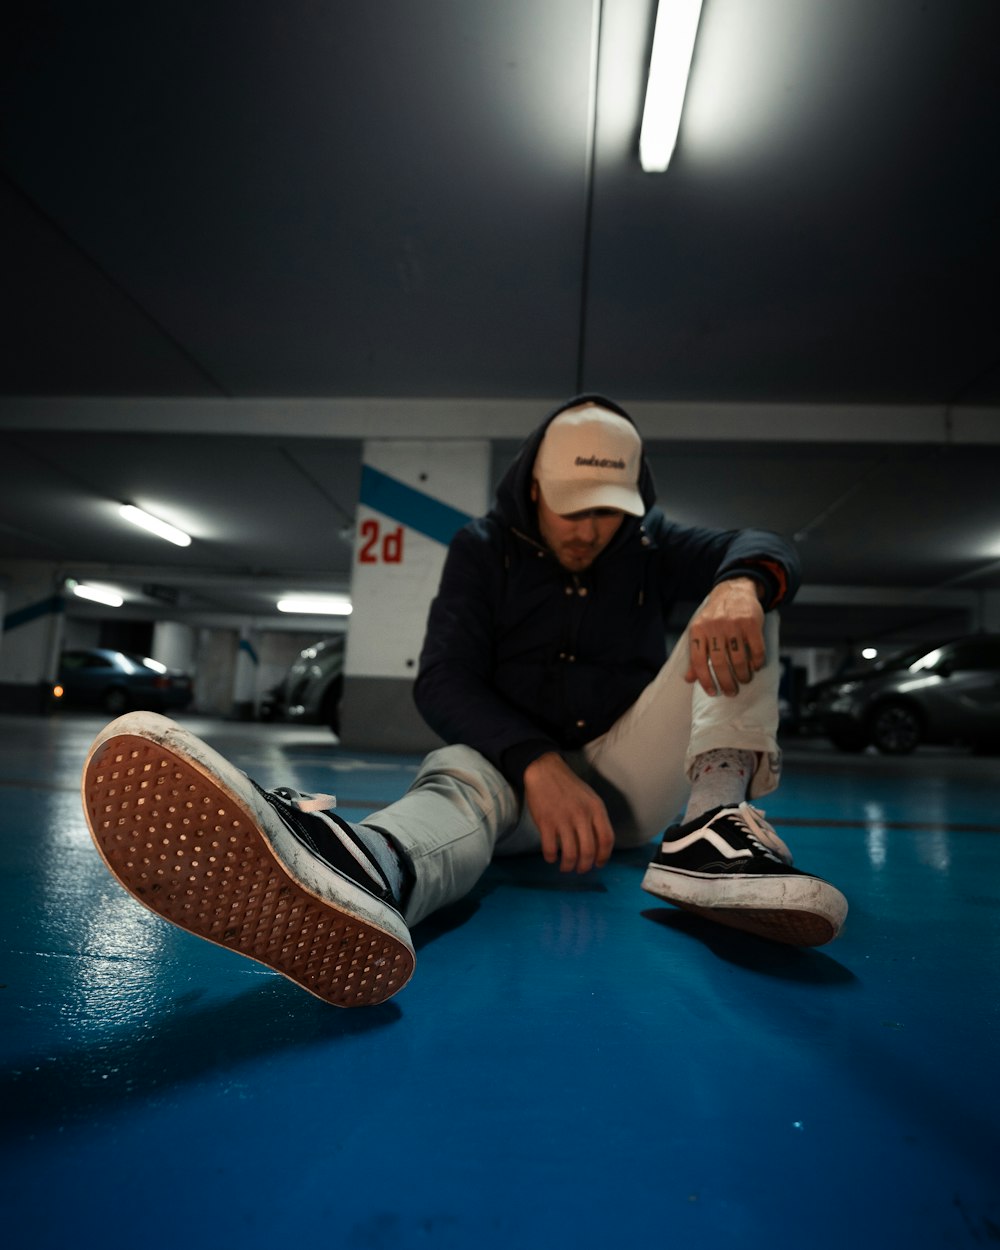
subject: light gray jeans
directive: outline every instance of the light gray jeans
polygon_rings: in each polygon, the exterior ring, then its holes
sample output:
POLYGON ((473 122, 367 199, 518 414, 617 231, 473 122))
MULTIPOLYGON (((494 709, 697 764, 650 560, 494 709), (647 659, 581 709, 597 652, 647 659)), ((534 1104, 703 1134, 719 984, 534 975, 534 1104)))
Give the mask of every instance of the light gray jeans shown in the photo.
MULTIPOLYGON (((766 664, 735 696, 710 696, 698 685, 685 682, 689 648, 686 630, 654 681, 608 731, 576 752, 564 753, 568 763, 606 802, 618 848, 638 846, 658 835, 687 801, 691 763, 698 755, 716 748, 745 749, 759 754, 759 762, 748 791, 752 798, 774 791, 780 775, 780 753, 777 742, 779 665, 777 613, 765 616, 766 664)), ((541 838, 529 811, 500 772, 477 751, 462 745, 439 748, 427 756, 405 796, 362 822, 390 835, 411 859, 416 880, 404 913, 411 927, 433 911, 468 894, 495 855, 507 855, 540 850, 541 838)))

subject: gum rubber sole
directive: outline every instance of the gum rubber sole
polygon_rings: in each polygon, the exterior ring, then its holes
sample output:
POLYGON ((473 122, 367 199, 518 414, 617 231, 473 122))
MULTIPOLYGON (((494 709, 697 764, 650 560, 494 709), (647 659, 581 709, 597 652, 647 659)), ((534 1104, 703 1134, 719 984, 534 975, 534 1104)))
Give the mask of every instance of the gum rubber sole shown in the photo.
POLYGON ((93 839, 110 872, 143 905, 184 930, 264 964, 328 1003, 344 1007, 372 1005, 385 1001, 405 985, 414 969, 414 954, 398 937, 314 894, 285 870, 254 818, 232 794, 185 757, 143 737, 122 734, 98 744, 84 770, 83 805, 93 839))
POLYGON ((787 880, 755 877, 743 880, 731 877, 707 880, 676 872, 668 872, 651 863, 642 881, 642 888, 647 892, 679 908, 720 924, 745 931, 768 940, 794 946, 821 946, 833 941, 839 934, 847 914, 847 901, 837 889, 821 879, 799 874, 787 880))
POLYGON ((717 923, 744 931, 769 940, 789 945, 810 947, 828 944, 837 936, 838 929, 825 917, 806 911, 758 908, 707 908, 671 899, 673 905, 717 923))

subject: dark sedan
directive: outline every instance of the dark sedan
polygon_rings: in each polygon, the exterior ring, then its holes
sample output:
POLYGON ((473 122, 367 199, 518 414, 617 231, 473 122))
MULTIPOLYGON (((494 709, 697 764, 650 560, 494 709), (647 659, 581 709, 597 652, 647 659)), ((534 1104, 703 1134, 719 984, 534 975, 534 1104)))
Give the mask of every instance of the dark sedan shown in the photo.
POLYGON ((193 683, 189 675, 148 658, 111 649, 96 648, 64 651, 61 657, 57 681, 53 688, 53 696, 60 703, 99 707, 111 715, 117 715, 127 710, 140 709, 161 711, 187 708, 193 699, 193 683))
POLYGON ((870 744, 886 755, 910 753, 918 744, 963 742, 994 751, 1000 744, 1000 635, 985 633, 915 649, 860 672, 855 672, 815 685, 807 692, 803 720, 826 734, 837 747, 849 751, 860 751, 870 744))

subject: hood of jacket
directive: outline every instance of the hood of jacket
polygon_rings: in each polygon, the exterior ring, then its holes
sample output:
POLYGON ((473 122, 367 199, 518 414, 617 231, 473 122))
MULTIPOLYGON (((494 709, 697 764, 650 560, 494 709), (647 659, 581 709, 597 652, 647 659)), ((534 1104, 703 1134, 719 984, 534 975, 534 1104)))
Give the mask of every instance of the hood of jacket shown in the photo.
MULTIPOLYGON (((537 542, 542 542, 538 526, 536 505, 531 498, 531 486, 534 466, 539 446, 549 424, 562 412, 586 403, 593 403, 616 413, 635 424, 631 417, 620 405, 600 394, 586 393, 575 397, 561 404, 550 413, 524 442, 499 483, 491 516, 537 542)), ((644 453, 641 460, 638 487, 648 513, 656 500, 655 484, 644 453)), ((619 541, 626 538, 642 525, 642 518, 626 515, 612 546, 617 546, 619 541)))

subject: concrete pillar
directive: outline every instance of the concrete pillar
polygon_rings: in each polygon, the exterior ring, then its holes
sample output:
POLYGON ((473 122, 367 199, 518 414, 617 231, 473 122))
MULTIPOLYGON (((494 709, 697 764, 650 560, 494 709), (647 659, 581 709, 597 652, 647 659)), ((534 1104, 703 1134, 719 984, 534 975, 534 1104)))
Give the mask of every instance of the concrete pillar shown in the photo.
POLYGON ((151 657, 168 666, 193 673, 196 666, 196 631, 190 626, 176 621, 159 621, 154 624, 151 657))
POLYGON ((64 608, 60 580, 45 572, 28 580, 11 582, 6 591, 0 652, 0 711, 41 711, 48 705, 49 692, 57 670, 64 632, 64 608))
POLYGON ((258 675, 260 663, 254 631, 245 626, 241 627, 234 671, 232 716, 239 720, 250 720, 255 718, 258 699, 258 675))
POLYGON ((195 672, 195 708, 199 713, 216 716, 227 716, 232 713, 233 693, 235 686, 236 656, 239 644, 239 635, 235 630, 203 627, 198 630, 197 652, 198 662, 195 672))
POLYGON ((440 744, 418 715, 411 696, 430 603, 436 591, 450 538, 465 522, 486 510, 489 494, 490 449, 488 440, 394 441, 370 440, 365 443, 351 587, 353 610, 348 629, 341 741, 354 749, 426 750, 440 744))
POLYGON ((986 632, 1000 632, 1000 591, 984 591, 980 593, 979 618, 979 629, 986 632))

